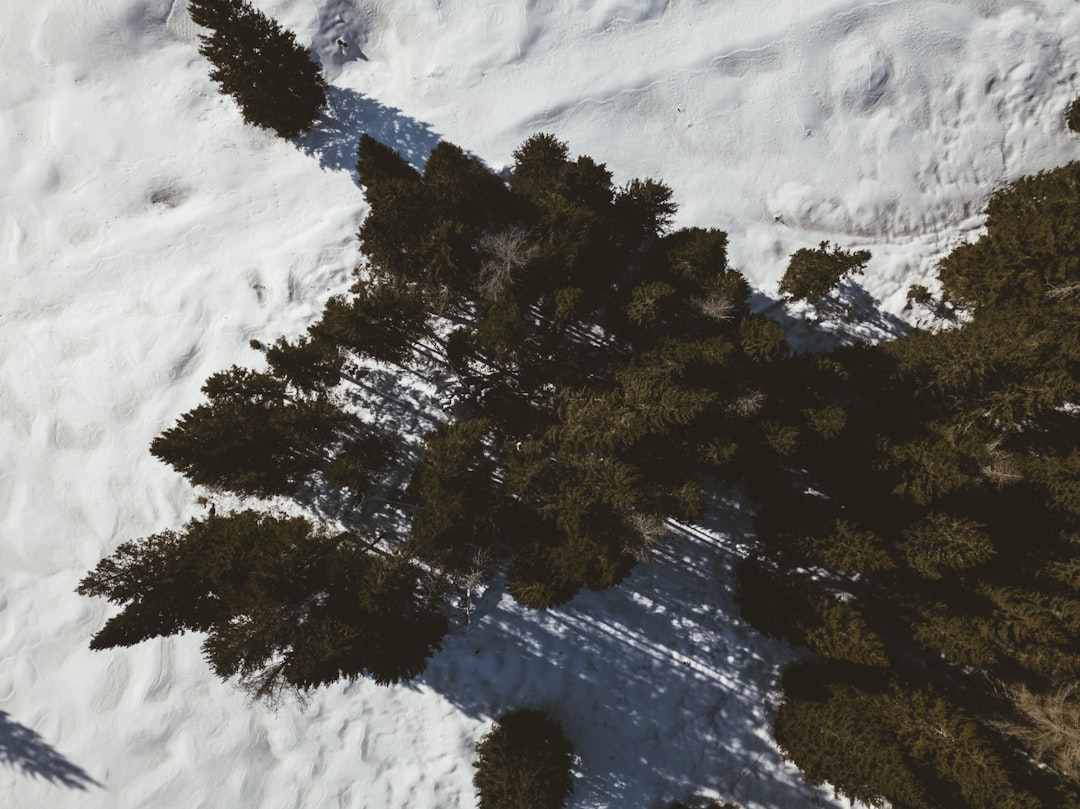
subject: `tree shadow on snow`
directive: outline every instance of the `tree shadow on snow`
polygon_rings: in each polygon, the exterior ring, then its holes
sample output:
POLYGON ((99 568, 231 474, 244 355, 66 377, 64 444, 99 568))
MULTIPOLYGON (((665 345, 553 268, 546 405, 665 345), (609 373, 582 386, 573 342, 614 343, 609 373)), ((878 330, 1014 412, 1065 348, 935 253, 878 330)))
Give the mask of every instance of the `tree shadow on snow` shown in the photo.
POLYGON ((90 786, 102 786, 79 767, 71 762, 42 739, 39 734, 11 719, 6 712, 0 710, 0 763, 13 767, 30 776, 42 778, 52 783, 74 789, 85 790, 90 786))
POLYGON ((911 332, 912 326, 900 318, 881 309, 880 302, 852 278, 846 278, 828 297, 817 303, 786 306, 785 301, 772 298, 758 291, 751 293, 750 304, 752 311, 768 315, 782 326, 792 347, 800 354, 806 351, 827 352, 843 346, 867 342, 873 343, 899 338, 911 332))
POLYGON ((768 734, 770 704, 782 665, 793 656, 784 644, 763 637, 743 622, 732 594, 734 566, 748 550, 735 539, 750 534, 747 516, 735 501, 717 502, 703 528, 673 524, 671 541, 620 585, 604 592, 583 592, 558 610, 534 611, 515 605, 499 579, 483 595, 468 625, 452 633, 416 684, 434 689, 470 716, 489 719, 517 706, 545 709, 561 722, 579 757, 578 779, 568 807, 617 806, 627 809, 654 809, 703 789, 738 802, 791 807, 830 805, 825 793, 807 786, 795 768, 784 763, 768 734))
POLYGON ((299 138, 296 143, 304 153, 316 158, 322 168, 333 171, 348 171, 356 179, 357 147, 361 133, 366 133, 395 150, 418 171, 422 171, 430 153, 441 138, 427 124, 405 115, 398 109, 386 106, 374 99, 347 88, 328 86, 327 91, 327 107, 311 131, 299 138))

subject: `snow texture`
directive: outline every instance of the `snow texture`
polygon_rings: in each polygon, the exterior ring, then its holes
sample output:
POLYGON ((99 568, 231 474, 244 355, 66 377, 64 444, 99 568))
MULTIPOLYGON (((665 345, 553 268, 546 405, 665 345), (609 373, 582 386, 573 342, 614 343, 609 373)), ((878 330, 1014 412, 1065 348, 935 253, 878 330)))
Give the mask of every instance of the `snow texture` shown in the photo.
MULTIPOLYGON (((149 441, 200 400, 199 388, 210 372, 262 360, 246 343, 300 333, 330 295, 347 289, 365 204, 352 172, 356 139, 367 130, 421 167, 434 144, 446 137, 501 170, 527 135, 547 130, 609 166, 620 185, 634 176, 661 178, 675 188, 680 224, 728 229, 733 261, 761 291, 754 303, 797 328, 807 313, 771 303, 789 253, 825 239, 874 254, 866 273, 845 287, 845 306, 869 319, 845 337, 875 340, 904 330, 904 292, 914 282, 936 287, 933 264, 953 245, 976 237, 989 193, 1021 175, 1065 163, 1077 150, 1062 118, 1079 85, 1080 5, 1070 0, 823 0, 487 0, 260 0, 257 4, 311 45, 331 84, 329 107, 314 131, 294 145, 244 125, 234 104, 210 83, 183 0, 12 0, 0 4, 0 605, 0 793, 6 806, 22 808, 339 807, 459 809, 476 805, 470 782, 473 747, 496 715, 514 706, 541 706, 561 720, 579 755, 572 809, 654 809, 696 791, 767 809, 839 805, 780 760, 766 721, 780 668, 793 652, 752 632, 740 620, 730 594, 732 564, 750 541, 748 517, 737 498, 719 496, 705 525, 679 528, 676 541, 617 589, 581 595, 564 608, 540 614, 515 607, 496 580, 420 679, 403 686, 341 685, 316 691, 306 712, 289 703, 272 713, 211 676, 193 636, 150 641, 130 649, 92 654, 86 644, 115 608, 73 593, 79 578, 123 541, 180 525, 205 510, 184 480, 148 455, 149 441)), ((399 429, 415 429, 424 414, 404 408, 399 429)))

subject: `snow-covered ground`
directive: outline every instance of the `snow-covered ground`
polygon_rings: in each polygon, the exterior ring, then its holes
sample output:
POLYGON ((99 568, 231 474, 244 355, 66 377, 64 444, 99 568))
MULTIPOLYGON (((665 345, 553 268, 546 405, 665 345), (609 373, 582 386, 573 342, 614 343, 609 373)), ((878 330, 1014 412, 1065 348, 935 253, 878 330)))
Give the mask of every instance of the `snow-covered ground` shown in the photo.
POLYGON ((73 593, 78 579, 122 541, 180 525, 203 510, 190 486, 146 452, 151 439, 199 400, 200 384, 214 370, 260 361, 246 342, 299 332, 349 280, 364 203, 350 173, 358 133, 368 131, 420 164, 440 137, 451 139, 499 169, 528 134, 544 129, 609 165, 619 183, 640 175, 665 179, 682 207, 678 223, 729 229, 732 261, 765 293, 774 293, 788 253, 825 239, 874 252, 861 295, 882 302, 879 333, 888 333, 912 283, 933 285, 932 263, 952 245, 977 233, 980 209, 995 186, 1071 159, 1078 145, 1063 127, 1063 111, 1079 89, 1080 5, 1070 0, 896 0, 892 2, 757 0, 260 0, 258 5, 312 44, 333 86, 328 116, 297 146, 243 125, 236 108, 211 84, 182 0, 7 0, 0 5, 0 673, 0 800, 10 807, 195 807, 457 809, 475 805, 470 784, 473 746, 501 710, 525 704, 546 708, 561 719, 580 757, 572 807, 650 809, 696 790, 770 809, 833 805, 827 793, 809 790, 770 742, 766 703, 788 651, 745 628, 729 595, 731 564, 747 540, 748 519, 735 501, 719 497, 707 526, 682 530, 676 543, 612 592, 585 594, 549 614, 521 611, 494 585, 421 678, 405 686, 341 685, 316 692, 306 712, 288 703, 273 713, 211 677, 193 636, 148 642, 128 650, 91 654, 86 645, 111 608, 73 593))

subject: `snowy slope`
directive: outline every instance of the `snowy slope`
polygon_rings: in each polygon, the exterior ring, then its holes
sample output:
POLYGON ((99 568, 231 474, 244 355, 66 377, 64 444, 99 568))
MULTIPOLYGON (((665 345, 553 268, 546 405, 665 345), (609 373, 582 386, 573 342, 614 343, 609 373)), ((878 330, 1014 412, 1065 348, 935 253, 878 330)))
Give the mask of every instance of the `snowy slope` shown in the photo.
POLYGON ((560 716, 581 758, 573 807, 656 807, 697 787, 755 808, 830 805, 783 763, 769 740, 765 703, 787 651, 744 628, 727 593, 730 567, 749 527, 736 502, 719 500, 707 530, 688 529, 674 547, 612 592, 582 595, 561 611, 523 613, 495 585, 420 680, 403 687, 339 686, 316 693, 306 713, 289 704, 271 713, 209 676, 194 636, 149 642, 128 650, 91 654, 86 645, 110 609, 73 593, 78 578, 122 541, 176 526, 203 511, 189 485, 147 454, 148 441, 196 403, 205 376, 232 363, 257 364, 247 340, 300 332, 330 294, 347 287, 364 202, 350 174, 356 138, 367 130, 419 163, 442 136, 501 168, 528 134, 546 129, 610 166, 620 184, 635 175, 662 178, 676 190, 682 224, 718 226, 731 231, 732 259, 764 292, 774 292, 788 253, 826 238, 875 253, 862 286, 896 316, 909 283, 932 283, 932 261, 976 232, 989 191, 1023 174, 1065 162, 1077 152, 1061 116, 1079 86, 1080 6, 1070 0, 1018 2, 661 0, 262 0, 257 4, 311 43, 333 86, 328 116, 297 146, 246 126, 208 79, 182 0, 9 0, 0 7, 0 687, 0 794, 11 807, 344 807, 450 809, 472 806, 470 752, 494 714, 517 704, 540 705, 560 716))

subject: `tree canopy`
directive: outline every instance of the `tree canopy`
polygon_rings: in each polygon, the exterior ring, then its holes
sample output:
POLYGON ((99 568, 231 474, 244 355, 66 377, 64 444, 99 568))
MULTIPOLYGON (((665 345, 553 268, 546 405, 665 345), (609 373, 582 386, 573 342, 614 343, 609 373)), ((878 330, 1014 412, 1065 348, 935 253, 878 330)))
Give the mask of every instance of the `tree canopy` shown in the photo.
MULTIPOLYGON (((155 636, 198 630, 211 667, 264 695, 361 675, 389 683, 417 675, 454 619, 454 588, 502 564, 510 594, 528 607, 551 608, 586 588, 610 588, 668 538, 664 520, 699 518, 708 488, 721 481, 742 486, 755 503, 756 549, 737 571, 738 595, 745 620, 814 653, 814 660, 788 670, 773 727, 782 749, 811 779, 865 802, 903 807, 1080 807, 1065 724, 1076 711, 1066 695, 1080 672, 1080 418, 1080 279, 1076 278, 1077 164, 1022 180, 992 197, 986 235, 940 262, 944 302, 969 312, 962 324, 823 354, 792 354, 779 323, 751 310, 749 285, 727 261, 728 235, 716 229, 674 228, 674 192, 654 178, 615 185, 610 170, 546 133, 522 143, 505 181, 459 147, 440 143, 421 172, 369 135, 359 141, 357 171, 371 209, 358 231, 365 259, 348 294, 334 296, 304 335, 266 345, 267 371, 233 368, 209 378, 204 401, 153 441, 151 452, 197 485, 246 497, 335 497, 354 526, 335 533, 268 511, 239 511, 124 544, 84 579, 79 592, 109 599, 123 608, 94 638, 94 648, 128 645, 155 636), (418 370, 455 401, 421 445, 408 447, 357 407, 362 364, 418 370), (394 486, 404 517, 390 527, 366 525, 362 498, 394 486)), ((870 257, 825 243, 794 254, 780 289, 790 298, 816 303, 870 257)))
POLYGON ((311 129, 326 101, 326 86, 319 67, 312 59, 307 50, 298 44, 293 34, 252 6, 248 0, 187 0, 192 20, 210 31, 200 35, 200 51, 213 65, 209 76, 237 103, 246 122, 274 131, 284 138, 293 138, 311 129))

